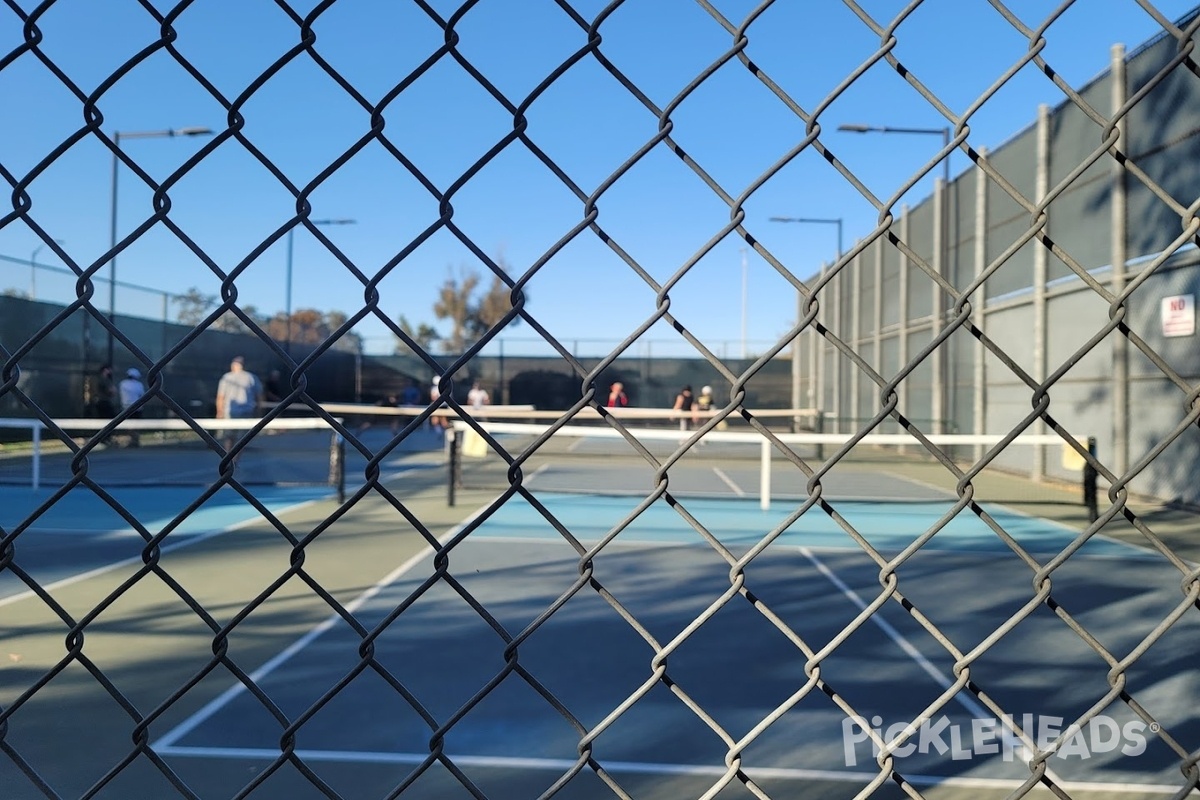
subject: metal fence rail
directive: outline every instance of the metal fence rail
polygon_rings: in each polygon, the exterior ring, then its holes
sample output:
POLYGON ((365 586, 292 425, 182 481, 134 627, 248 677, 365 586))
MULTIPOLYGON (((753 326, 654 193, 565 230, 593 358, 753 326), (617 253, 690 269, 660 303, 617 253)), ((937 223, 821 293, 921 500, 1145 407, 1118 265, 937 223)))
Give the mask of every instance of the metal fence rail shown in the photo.
MULTIPOLYGON (((175 756, 184 712, 206 719, 211 703, 238 691, 275 730, 279 746, 240 782, 237 798, 304 790, 309 796, 350 797, 320 766, 320 748, 304 748, 306 725, 344 698, 360 675, 384 683, 423 725, 428 748, 379 794, 396 798, 438 779, 459 796, 488 797, 479 763, 456 759, 450 743, 468 718, 512 682, 574 731, 576 755, 536 792, 548 798, 582 783, 613 798, 639 796, 597 744, 649 696, 669 692, 723 750, 717 773, 697 771, 710 798, 732 786, 756 797, 781 796, 749 766, 747 755, 789 711, 816 699, 865 728, 878 753, 858 797, 894 786, 914 798, 926 788, 897 755, 921 725, 956 704, 1005 721, 1005 735, 1024 746, 1025 778, 1005 791, 1016 798, 1045 789, 1062 798, 1079 788, 1050 761, 1071 737, 1067 729, 1047 744, 993 693, 978 663, 1020 626, 1048 611, 1094 659, 1095 703, 1068 723, 1084 727, 1115 707, 1148 725, 1157 751, 1173 768, 1172 797, 1200 792, 1200 745, 1194 726, 1174 731, 1139 664, 1200 609, 1200 570, 1134 501, 1138 493, 1200 502, 1200 351, 1156 332, 1157 301, 1200 287, 1194 147, 1200 133, 1200 70, 1193 53, 1200 14, 1174 23, 1147 0, 1137 4, 1161 26, 1162 38, 1127 58, 1120 50, 1101 80, 1081 89, 1068 84, 1043 50, 1065 8, 1096 14, 1096 6, 1068 2, 1044 19, 1025 19, 993 0, 994 34, 1017 35, 1028 47, 967 107, 952 107, 897 49, 921 0, 884 19, 867 4, 843 4, 874 49, 812 106, 798 101, 756 55, 756 26, 778 3, 766 2, 733 20, 722 3, 699 0, 692 9, 725 49, 664 100, 606 52, 605 33, 648 4, 555 2, 562 60, 519 99, 471 51, 472 21, 489 2, 409 4, 432 34, 430 52, 373 101, 360 76, 323 55, 322 39, 346 4, 327 0, 305 10, 278 0, 290 33, 280 56, 264 46, 252 78, 231 92, 187 46, 197 3, 139 3, 144 38, 96 85, 81 85, 51 35, 67 3, 5 1, 0 11, 10 35, 0 51, 0 80, 15 80, 32 65, 53 75, 84 121, 30 163, 0 156, 0 175, 12 200, 0 228, 30 230, 76 277, 76 296, 32 331, 3 327, 0 403, 44 436, 71 439, 22 370, 67 332, 96 354, 108 338, 145 373, 147 395, 115 416, 114 429, 154 405, 197 432, 220 425, 171 391, 171 366, 203 350, 203 336, 224 313, 240 317, 272 359, 288 365, 283 397, 261 423, 235 424, 263 437, 291 411, 323 420, 334 434, 335 454, 360 466, 315 518, 298 527, 234 469, 237 454, 204 435, 222 468, 170 524, 149 524, 88 474, 102 430, 75 447, 71 476, 27 516, 0 527, 0 576, 20 588, 20 608, 61 639, 46 668, 28 668, 0 682, 0 753, 17 796, 120 797, 127 781, 144 780, 163 796, 198 797, 202 773, 175 756), (605 413, 607 371, 656 332, 672 328, 727 390, 703 426, 734 420, 780 451, 793 439, 747 402, 756 381, 794 352, 798 400, 810 394, 831 421, 822 458, 791 458, 809 493, 740 553, 670 488, 670 471, 694 441, 664 462, 644 453, 658 480, 598 543, 585 542, 560 522, 514 457, 505 491, 489 494, 478 512, 454 527, 436 481, 437 509, 418 496, 420 470, 389 476, 391 460, 426 432, 440 405, 427 402, 380 445, 311 397, 305 375, 364 321, 384 324, 435 377, 446 407, 497 452, 506 446, 475 420, 454 386, 512 324, 548 343, 579 386, 578 399, 547 427, 598 417, 626 440, 633 416, 605 413), (711 552, 728 581, 682 629, 665 638, 611 591, 599 562, 612 543, 654 505, 670 508, 711 552), (756 590, 753 567, 798 519, 828 519, 857 546, 879 581, 849 623, 824 642, 797 629, 756 590), (734 730, 672 674, 673 662, 701 630, 734 606, 750 609, 791 644, 798 685, 746 731, 734 730), (940 465, 956 492, 942 517, 896 555, 874 545, 824 488, 849 448, 869 436, 903 440, 940 465), (454 357, 424 350, 380 302, 381 285, 411 268, 424 242, 446 236, 507 288, 511 308, 454 357), (1028 551, 981 498, 981 473, 1019 457, 1005 447, 1026 435, 1068 444, 1105 496, 1053 557, 1028 551), (908 571, 959 516, 981 522, 1025 573, 1028 596, 982 639, 966 643, 918 598, 908 571), (728 360, 672 301, 715 245, 731 237, 754 252, 796 298, 797 317, 754 358, 728 360), (574 599, 586 596, 621 618, 647 657, 643 682, 596 718, 583 716, 520 657, 574 599), (271 339, 238 300, 260 257, 295 234, 312 237, 364 300, 326 341, 302 356, 271 339), (539 318, 537 280, 572 244, 585 241, 604 250, 653 300, 653 310, 601 359, 584 361, 539 318), (814 153, 877 212, 875 227, 822 266, 769 249, 749 211, 760 187, 814 153), (873 70, 884 70, 922 100, 946 141, 915 173, 883 190, 851 168, 833 143, 831 109, 873 70), (457 565, 491 520, 516 503, 535 510, 573 554, 575 575, 535 616, 517 623, 474 593, 457 565), (1056 593, 1056 578, 1106 526, 1126 526, 1171 575, 1171 609, 1144 622, 1132 647, 1115 646, 1093 632, 1087 605, 1056 593), (471 612, 497 650, 496 671, 449 712, 423 700, 382 652, 387 632, 443 590, 471 612), (870 711, 829 664, 859 631, 886 612, 900 616, 950 666, 946 681, 897 736, 874 731, 870 711), (691 149, 681 111, 720 74, 754 80, 803 132, 751 182, 733 186, 691 149), (624 244, 601 213, 609 191, 633 182, 641 165, 668 156, 729 213, 692 255, 663 267, 624 244), (101 296, 113 263, 162 231, 204 267, 221 304, 177 339, 146 344, 101 296), (384 152, 437 210, 423 229, 398 233, 383 264, 355 258, 311 218, 315 201, 367 148, 384 152), (492 168, 513 151, 529 158, 580 208, 570 227, 538 256, 509 267, 455 215, 492 168), (534 120, 539 96, 563 86, 581 64, 603 75, 655 130, 594 182, 574 173, 540 138, 534 120), (29 561, 38 519, 83 489, 93 491, 137 536, 137 554, 118 579, 81 608, 29 561), (97 253, 60 244, 36 203, 38 180, 67 164, 79 145, 103 149, 152 201, 152 210, 97 253), (226 120, 163 178, 108 129, 105 108, 124 82, 166 64, 226 120), (282 71, 300 65, 341 91, 341 113, 362 117, 360 135, 303 180, 257 139, 255 101, 282 71), (474 92, 511 121, 511 130, 479 151, 465 148, 450 180, 430 176, 387 120, 438 69, 453 67, 468 77, 474 92), (213 238, 177 222, 190 181, 229 152, 276 180, 283 221, 234 263, 211 254, 213 238), (199 628, 209 652, 187 664, 188 676, 164 695, 147 694, 112 667, 101 641, 110 616, 152 586, 199 628), (237 563, 205 584, 176 552, 176 526, 226 488, 247 501, 284 555, 269 582, 240 584, 237 563), (431 569, 379 619, 363 617, 362 577, 331 588, 320 575, 339 559, 315 555, 369 510, 425 548, 431 569), (345 635, 339 678, 297 709, 263 687, 275 659, 247 655, 247 640, 270 629, 262 620, 291 591, 314 604, 318 630, 345 635), (61 777, 77 752, 45 750, 24 725, 67 676, 98 688, 120 717, 119 735, 95 737, 119 751, 76 792, 61 777), (972 139, 972 119, 1025 69, 1052 81, 1067 100, 991 153, 972 139), (913 209, 900 202, 953 156, 971 166, 913 209), (943 452, 932 435, 952 431, 988 437, 969 463, 943 452)), ((1075 479, 1074 467, 1035 463, 1037 477, 1075 479)), ((0 600, 0 614, 19 621, 17 600, 0 600)), ((238 169, 228 170, 228 194, 238 193, 238 169)), ((374 557, 403 561, 398 545, 374 557)))

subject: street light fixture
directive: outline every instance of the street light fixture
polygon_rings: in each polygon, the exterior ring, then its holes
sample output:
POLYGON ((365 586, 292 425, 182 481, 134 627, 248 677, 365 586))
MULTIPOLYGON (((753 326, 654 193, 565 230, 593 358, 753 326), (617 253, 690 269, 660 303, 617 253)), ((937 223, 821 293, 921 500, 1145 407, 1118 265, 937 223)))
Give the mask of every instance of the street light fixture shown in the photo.
MULTIPOLYGON (((31 275, 30 286, 30 300, 36 300, 36 276, 37 266, 36 259, 38 254, 47 246, 43 243, 38 245, 32 252, 30 260, 31 275)), ((64 240, 55 238, 53 241, 60 245, 64 245, 64 240)))
MULTIPOLYGON (((110 251, 112 255, 110 259, 109 316, 110 324, 115 324, 115 308, 117 277, 117 260, 115 251, 117 242, 117 209, 120 142, 124 139, 190 137, 214 134, 210 128, 193 126, 181 128, 152 131, 113 132, 114 146, 112 160, 111 190, 110 241, 110 251)), ((111 329, 107 332, 107 363, 112 364, 114 355, 114 339, 111 329)))
MULTIPOLYGON (((286 297, 285 301, 286 327, 285 352, 290 357, 291 353, 292 325, 292 298, 294 237, 295 227, 288 229, 286 251, 286 297)), ((357 220, 348 218, 308 220, 309 224, 316 226, 349 225, 357 224, 357 220)))
MULTIPOLYGON (((843 252, 843 236, 844 218, 817 218, 772 216, 769 221, 809 224, 831 224, 837 227, 837 259, 840 259, 843 252)), ((800 341, 798 336, 793 342, 793 349, 791 373, 791 382, 792 408, 800 408, 801 381, 800 366, 800 341)), ((813 409, 817 408, 816 388, 817 360, 817 340, 814 334, 811 356, 809 392, 813 409)), ((803 296, 798 294, 797 301, 797 320, 803 316, 803 296)), ((798 418, 793 423, 795 429, 799 430, 800 422, 798 418)))
MULTIPOLYGON (((876 132, 885 134, 890 133, 936 135, 941 136, 943 141, 943 148, 948 147, 951 139, 951 128, 947 126, 938 128, 919 128, 884 126, 874 126, 862 124, 851 123, 838 126, 838 131, 858 133, 869 133, 876 132)), ((950 181, 950 160, 948 156, 943 159, 943 177, 944 183, 948 188, 950 181)))

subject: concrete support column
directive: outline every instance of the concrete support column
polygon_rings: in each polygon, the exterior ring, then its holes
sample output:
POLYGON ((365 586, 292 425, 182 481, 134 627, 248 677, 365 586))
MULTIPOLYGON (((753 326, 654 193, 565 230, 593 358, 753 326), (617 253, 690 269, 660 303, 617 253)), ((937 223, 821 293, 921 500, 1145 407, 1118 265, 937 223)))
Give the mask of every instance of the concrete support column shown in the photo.
MULTIPOLYGON (((853 343, 854 350, 861 355, 861 304, 862 290, 861 269, 862 254, 858 253, 851 262, 850 319, 849 341, 853 343)), ((859 419, 859 399, 862 374, 858 367, 852 364, 846 364, 849 375, 849 416, 854 420, 859 419)), ((850 430, 857 430, 859 426, 857 422, 851 422, 850 430)))
MULTIPOLYGON (((901 369, 909 363, 909 345, 908 340, 910 316, 909 289, 909 276, 911 265, 907 256, 901 251, 899 261, 899 323, 897 332, 898 340, 898 358, 901 369)), ((912 415, 908 403, 908 380, 907 378, 897 386, 898 409, 902 414, 912 415)), ((900 239, 906 243, 909 239, 909 207, 905 205, 901 207, 900 226, 900 239)))
MULTIPOLYGON (((987 264, 987 177, 983 169, 976 169, 974 260, 976 280, 985 271, 987 264)), ((973 385, 974 389, 973 402, 974 433, 983 434, 987 432, 987 377, 986 368, 987 350, 982 341, 977 339, 974 346, 973 385)), ((980 286, 972 295, 972 322, 985 334, 987 330, 986 293, 984 287, 980 286)), ((977 461, 982 458, 986 450, 984 446, 978 444, 975 448, 975 457, 977 461)), ((980 148, 980 159, 986 159, 986 148, 980 148)))
MULTIPOLYGON (((1129 343, 1127 337, 1115 331, 1110 337, 1112 348, 1112 470, 1122 476, 1129 467, 1130 452, 1129 448, 1130 426, 1129 418, 1130 398, 1129 343)), ((1111 262, 1112 266, 1111 291, 1118 295, 1125 290, 1128 278, 1127 268, 1128 256, 1127 174, 1124 166, 1114 159, 1112 163, 1111 216, 1111 262)), ((1124 46, 1117 44, 1111 48, 1111 102, 1114 115, 1127 100, 1127 83, 1124 46)), ((1118 146, 1127 152, 1129 147, 1128 118, 1123 116, 1116 124, 1119 135, 1118 146)))
MULTIPOLYGON (((945 225, 948 185, 940 180, 935 185, 933 216, 933 237, 934 248, 932 262, 935 273, 944 278, 947 274, 946 254, 948 250, 946 239, 948 233, 945 225)), ((933 420, 932 431, 937 434, 946 432, 944 422, 946 415, 945 400, 946 394, 945 379, 946 345, 942 345, 930 355, 931 379, 931 416, 933 420)), ((936 338, 943 330, 944 291, 935 280, 931 285, 931 338, 936 338)))
MULTIPOLYGON (((827 355, 827 341, 812 328, 811 343, 815 375, 816 393, 814 405, 823 416, 826 406, 826 383, 828 374, 827 355)), ((821 309, 820 318, 828 319, 827 297, 821 299, 821 309)), ((828 270, 828 263, 822 263, 820 273, 821 279, 824 280, 828 270)), ((823 421, 817 421, 817 430, 822 430, 823 421)))
MULTIPOLYGON (((834 418, 833 432, 841 432, 842 428, 841 419, 844 415, 843 410, 843 356, 836 346, 830 345, 831 355, 833 360, 831 377, 833 390, 832 405, 832 411, 834 418)), ((835 274, 832 281, 833 291, 833 312, 830 328, 839 339, 845 339, 845 332, 843 328, 844 313, 843 306, 843 289, 844 267, 835 274)))
MULTIPOLYGON (((882 330, 884 326, 883 321, 883 287, 884 239, 877 239, 873 245, 874 265, 873 269, 874 277, 873 308, 872 312, 873 322, 873 345, 874 357, 872 365, 879 374, 883 375, 883 368, 882 345, 883 341, 882 330)), ((870 411, 872 415, 879 409, 879 403, 873 400, 870 411)), ((874 398, 878 398, 878 393, 873 385, 871 389, 874 398)))
MULTIPOLYGON (((1041 242, 1037 240, 1033 254, 1033 378, 1040 383, 1045 380, 1047 373, 1047 343, 1046 289, 1048 270, 1048 250, 1041 242)), ((1049 151, 1050 127, 1050 107, 1045 104, 1039 104, 1036 126, 1037 158, 1035 180, 1035 200, 1040 203, 1048 194, 1050 177, 1049 151)), ((1034 448, 1034 461, 1032 474, 1033 480, 1040 480, 1046 475, 1046 448, 1039 446, 1034 448)), ((1038 434, 1045 433, 1045 424, 1039 419, 1032 427, 1032 432, 1038 434)), ((1049 226, 1044 232, 1049 234, 1049 226)))

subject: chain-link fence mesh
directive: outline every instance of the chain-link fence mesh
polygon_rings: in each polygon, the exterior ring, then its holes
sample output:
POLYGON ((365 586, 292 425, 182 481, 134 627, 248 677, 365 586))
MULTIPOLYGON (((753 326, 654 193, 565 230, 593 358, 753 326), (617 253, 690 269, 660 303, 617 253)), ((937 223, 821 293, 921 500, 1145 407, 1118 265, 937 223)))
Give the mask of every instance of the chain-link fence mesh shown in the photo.
MULTIPOLYGON (((1088 792, 1087 779, 1058 775, 1055 753, 1107 714, 1142 722, 1170 775, 1147 790, 1183 798, 1200 786, 1193 638, 1176 659, 1177 637, 1196 625, 1200 584, 1190 519, 1143 511, 1136 498, 1199 502, 1200 351, 1194 343, 1200 74, 1193 52, 1200 15, 1173 21, 1147 0, 1134 4, 1163 34, 1080 89, 1062 78, 1046 43, 1072 35, 1066 19, 1104 13, 1100 5, 1068 2, 1043 18, 989 2, 990 28, 940 37, 1004 37, 1022 44, 968 103, 951 108, 904 42, 919 15, 948 13, 945 4, 915 2, 889 11, 846 1, 846 24, 870 44, 838 81, 817 91, 772 76, 786 54, 754 47, 785 3, 679 5, 680 31, 648 30, 659 54, 628 68, 606 54, 606 29, 643 25, 648 3, 543 3, 554 16, 556 65, 515 96, 470 47, 490 6, 519 27, 525 5, 405 3, 422 25, 395 31, 421 58, 357 72, 324 57, 323 38, 356 37, 336 16, 351 3, 277 4, 239 23, 287 43, 248 49, 242 84, 219 86, 188 37, 226 35, 220 20, 195 18, 205 3, 128 3, 137 47, 104 49, 102 80, 77 83, 77 61, 53 42, 78 4, 5 2, 0 82, 48 74, 84 122, 21 159, 0 156, 12 203, 0 228, 30 230, 77 278, 73 302, 5 312, 0 406, 8 417, 38 418, 71 456, 71 476, 0 527, 1 611, 13 648, 0 672, 0 775, 3 797, 414 796, 818 796, 775 781, 835 781, 831 796, 923 796, 930 782, 1020 796, 1088 792), (508 458, 505 486, 464 522, 441 500, 442 480, 391 462, 425 434, 436 406, 427 397, 380 441, 321 406, 433 380, 449 408, 471 424, 466 381, 484 376, 516 403, 558 374, 563 425, 587 408, 603 409, 612 381, 643 382, 649 405, 668 404, 675 379, 719 386, 711 430, 730 420, 763 435, 805 482, 806 496, 739 550, 693 502, 672 493, 671 472, 699 435, 665 458, 643 451, 654 485, 595 542, 577 537, 501 439, 476 426, 488 448, 508 458), (247 342, 214 327, 232 314, 254 338, 253 359, 285 366, 280 393, 255 431, 232 446, 194 426, 214 462, 202 493, 153 523, 125 496, 89 473, 89 458, 124 421, 150 407, 183 420, 206 418, 215 375, 247 342), (877 546, 825 486, 860 435, 902 432, 954 488, 953 502, 896 554, 877 546), (506 289, 508 307, 453 357, 422 346, 380 298, 413 277, 423 243, 446 236, 506 289), (748 212, 757 190, 809 155, 873 209, 877 223, 841 251, 823 265, 768 246, 748 212), (696 318, 674 305, 717 242, 733 239, 771 268, 774 292, 797 298, 775 341, 743 359, 714 350, 696 318), (1108 499, 1051 554, 1034 553, 981 498, 988 468, 1009 466, 1050 482, 1071 474, 1046 447, 1030 463, 1007 447, 1025 433, 1053 433, 1099 477, 1108 499), (323 342, 297 352, 264 329, 238 296, 271 248, 289 247, 303 234, 363 300, 323 342), (277 417, 299 413, 322 419, 344 440, 355 480, 344 501, 305 506, 299 519, 238 472, 239 453, 277 417), (787 644, 792 689, 771 708, 730 725, 722 692, 698 691, 672 667, 737 607, 787 644), (789 603, 756 584, 756 571, 793 523, 827 518, 863 555, 879 587, 847 587, 810 549, 799 552, 856 611, 822 636, 797 622, 789 603), (830 109, 881 70, 931 118, 929 160, 883 186, 841 156, 830 109), (687 617, 664 633, 649 606, 611 589, 622 537, 651 509, 667 507, 724 575, 691 586, 687 617), (1088 656, 1088 702, 1050 736, 1023 723, 987 659, 1044 616, 1088 656), (605 212, 652 159, 671 159, 726 216, 682 257, 641 255, 608 229, 605 212), (1021 570, 1025 589, 981 635, 942 615, 921 589, 947 578, 921 560, 958 517, 977 520, 1021 570), (527 261, 491 257, 455 208, 480 202, 470 191, 518 150, 571 220, 527 261), (625 282, 653 305, 602 358, 584 358, 540 317, 539 277, 590 247, 613 259, 611 271, 572 275, 571 283, 600 328, 608 312, 585 301, 591 286, 625 282), (361 259, 312 210, 367 149, 391 161, 388 178, 422 190, 425 211, 396 224, 385 259, 361 259), (260 142, 257 102, 292 68, 335 88, 339 101, 312 113, 359 118, 358 133, 302 178, 260 142), (931 781, 908 770, 900 754, 925 723, 957 706, 1002 723, 1025 774, 1010 782, 931 781), (789 125, 794 133, 782 151, 756 153, 751 180, 697 155, 688 100, 735 73, 783 115, 747 126, 789 125), (159 236, 199 266, 170 291, 204 280, 220 301, 191 327, 118 315, 104 293, 113 270, 159 236), (853 789, 818 769, 773 772, 757 759, 780 719, 810 704, 863 726, 876 762, 853 789), (199 137, 173 169, 151 172, 105 118, 108 102, 133 85, 147 106, 172 104, 142 79, 167 69, 224 124, 152 134, 199 137), (1123 639, 1094 633, 1103 599, 1054 590, 1088 544, 1119 528, 1167 570, 1130 593, 1166 590, 1166 602, 1121 605, 1123 639), (572 641, 580 662, 547 676, 529 656, 584 601, 622 621, 620 639, 645 669, 598 712, 585 702, 589 631, 572 641), (82 146, 114 159, 112 244, 87 253, 42 220, 38 181, 72 165, 82 146), (462 93, 504 118, 509 129, 493 140, 446 141, 452 163, 427 168, 404 130, 405 101, 450 69, 471 89, 462 93), (570 581, 534 591, 533 567, 500 593, 475 590, 472 574, 497 567, 468 548, 518 505, 555 535, 574 571, 570 581), (597 130, 566 133, 598 156, 575 162, 539 137, 539 97, 580 90, 573 77, 585 68, 620 96, 620 120, 650 120, 653 133, 622 152, 597 130), (137 543, 115 562, 101 553, 67 577, 73 558, 35 543, 57 508, 84 491, 125 522, 137 543), (144 372, 147 393, 93 437, 73 440, 54 420, 94 390, 84 379, 109 357, 105 349, 144 372), (372 713, 406 715, 428 745, 419 755, 338 754, 309 734, 327 714, 364 726, 372 713), (566 726, 572 758, 471 756, 473 714, 511 700, 514 683, 524 704, 486 738, 495 745, 524 725, 566 726), (842 664, 838 656, 890 611, 893 641, 919 640, 936 655, 918 658, 937 691, 894 685, 887 665, 842 664), (1062 105, 1029 108, 1028 127, 991 151, 972 137, 972 120, 1029 73, 1059 88, 1062 105), (416 636, 399 651, 416 661, 459 646, 453 627, 492 657, 468 692, 418 688, 390 637, 416 636), (234 258, 214 256, 214 226, 237 236, 239 177, 253 171, 275 181, 278 224, 234 258), (215 533, 184 541, 179 530, 225 490, 251 506, 259 532, 201 560, 215 533), (846 437, 817 456, 795 454, 754 409, 818 407, 826 430, 846 437), (702 735, 706 750, 680 754, 650 730, 628 728, 632 708, 664 693, 702 735), (214 163, 234 212, 205 227, 178 224, 192 181, 214 163), (297 698, 267 678, 321 636, 335 676, 297 698), (691 34, 722 44, 664 99, 652 64, 691 34), (488 350, 516 326, 558 353, 522 387, 516 363, 488 350), (862 669, 875 671, 878 691, 919 696, 900 729, 877 730, 875 699, 846 689, 862 669), (668 330, 690 346, 695 360, 659 377, 638 343, 668 330), (387 330, 410 356, 371 360, 338 348, 369 322, 387 330), (247 714, 225 741, 188 749, 179 743, 230 702, 247 714), (153 211, 117 227, 115 170, 153 211), (938 433, 999 434, 966 460, 941 449, 938 433), (120 635, 157 635, 178 652, 125 652, 120 635), (388 692, 394 707, 349 704, 368 678, 388 692), (1166 329, 1164 302, 1192 311, 1191 332, 1166 329), (604 743, 619 735, 639 752, 638 763, 606 757, 604 743), (691 785, 635 786, 636 774, 682 775, 691 785), (58 360, 74 378, 37 381, 34 365, 58 360), (362 763, 388 763, 392 770, 368 791, 362 763), (429 620, 431 597, 454 602, 454 614, 429 620), (274 751, 244 745, 259 728, 271 732, 274 751), (952 157, 970 166, 927 189, 952 157), (201 764, 228 756, 229 775, 201 764), (533 614, 513 614, 516 601, 536 602, 533 614)), ((1052 695, 1079 679, 1056 671, 1054 647, 1033 654, 1028 679, 1052 695)), ((788 19, 794 47, 824 34, 807 6, 788 19)), ((831 772, 842 765, 840 742, 810 748, 831 772)), ((529 200, 511 186, 483 203, 518 206, 529 200)), ((962 590, 967 603, 1005 584, 998 578, 962 590)), ((708 285, 735 314, 730 281, 708 285)), ((674 566, 647 553, 665 585, 674 566)), ((741 154, 760 140, 725 144, 741 154)))

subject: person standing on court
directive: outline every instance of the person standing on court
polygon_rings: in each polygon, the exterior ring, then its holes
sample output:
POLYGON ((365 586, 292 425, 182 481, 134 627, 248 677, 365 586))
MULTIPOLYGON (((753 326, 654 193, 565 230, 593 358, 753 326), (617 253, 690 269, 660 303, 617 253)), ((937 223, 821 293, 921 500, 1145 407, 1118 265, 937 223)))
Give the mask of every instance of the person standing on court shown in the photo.
MULTIPOLYGON (((430 393, 430 405, 436 410, 444 407, 444 404, 438 402, 440 398, 440 391, 438 386, 441 376, 435 376, 432 382, 430 393)), ((445 418, 438 416, 430 416, 430 424, 434 431, 445 430, 446 426, 445 418)))
POLYGON ((685 431, 689 430, 691 419, 691 415, 695 407, 695 400, 691 385, 685 385, 680 391, 675 400, 673 411, 678 413, 680 430, 685 431))
MULTIPOLYGON (((696 412, 710 412, 713 407, 713 391, 711 386, 706 385, 702 388, 700 393, 697 398, 695 408, 696 412)), ((694 424, 699 425, 702 417, 697 413, 693 419, 694 424)))
POLYGON ((477 380, 467 395, 468 403, 474 410, 478 411, 490 403, 490 398, 489 394, 481 385, 477 380))
POLYGON ((623 383, 619 382, 615 382, 611 385, 609 395, 606 403, 606 407, 615 408, 627 407, 629 403, 627 396, 624 391, 623 383))
POLYGON ((110 364, 104 364, 98 370, 95 391, 92 400, 92 410, 95 417, 102 419, 111 419, 117 414, 116 402, 117 398, 117 391, 112 374, 112 368, 110 364))
POLYGON ((264 387, 264 396, 267 403, 278 404, 288 392, 285 390, 281 373, 279 369, 275 369, 270 371, 264 387))
MULTIPOLYGON (((243 356, 236 356, 231 362, 229 371, 223 375, 218 384, 216 399, 216 417, 227 419, 251 418, 257 415, 258 408, 263 396, 262 384, 254 374, 245 369, 243 356)), ((227 431, 225 439, 227 451, 233 447, 233 431, 227 431)))
MULTIPOLYGON (((126 411, 145 395, 146 391, 145 387, 141 380, 141 372, 136 368, 131 368, 126 371, 126 376, 117 386, 122 410, 126 411)), ((140 443, 139 434, 135 431, 130 434, 129 447, 138 447, 140 443)), ((130 418, 142 418, 141 409, 130 414, 130 418)))

